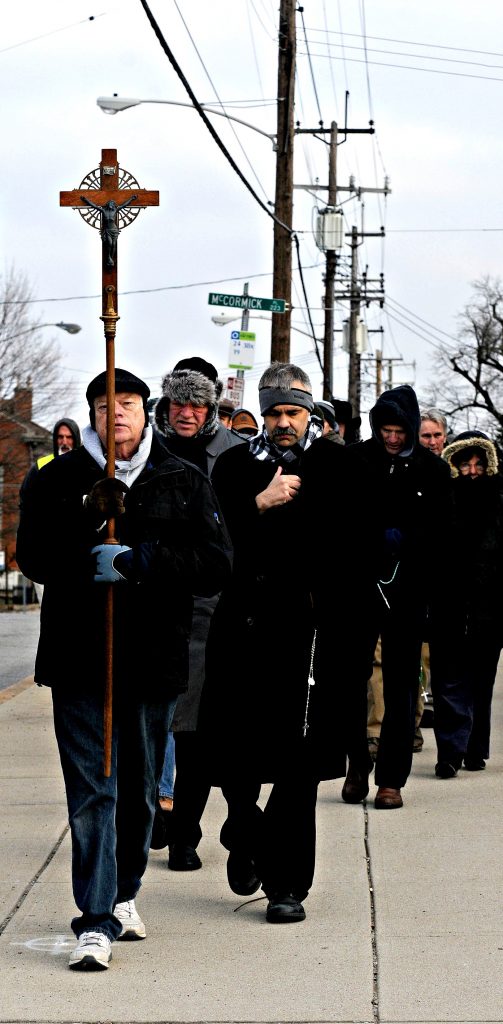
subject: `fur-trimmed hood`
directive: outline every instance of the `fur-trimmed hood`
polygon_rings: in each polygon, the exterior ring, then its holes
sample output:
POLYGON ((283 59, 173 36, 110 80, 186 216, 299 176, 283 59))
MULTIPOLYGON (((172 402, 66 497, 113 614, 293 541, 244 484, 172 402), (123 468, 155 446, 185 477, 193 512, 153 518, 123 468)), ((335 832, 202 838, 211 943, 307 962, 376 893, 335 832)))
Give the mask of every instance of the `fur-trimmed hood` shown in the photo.
POLYGON ((169 402, 174 401, 181 404, 189 402, 195 405, 208 405, 208 416, 203 426, 195 436, 212 436, 216 433, 219 424, 218 411, 218 401, 223 389, 223 384, 218 378, 214 381, 197 370, 189 369, 176 369, 165 375, 162 381, 162 396, 158 401, 154 410, 155 424, 161 435, 169 437, 177 433, 169 424, 169 402))
POLYGON ((452 477, 455 478, 459 476, 459 470, 452 462, 452 457, 462 452, 466 452, 471 449, 479 449, 485 454, 487 461, 487 468, 486 472, 487 476, 493 476, 498 474, 499 468, 498 456, 496 447, 493 441, 482 433, 468 432, 459 435, 455 440, 445 447, 442 453, 442 458, 448 462, 451 472, 452 477))

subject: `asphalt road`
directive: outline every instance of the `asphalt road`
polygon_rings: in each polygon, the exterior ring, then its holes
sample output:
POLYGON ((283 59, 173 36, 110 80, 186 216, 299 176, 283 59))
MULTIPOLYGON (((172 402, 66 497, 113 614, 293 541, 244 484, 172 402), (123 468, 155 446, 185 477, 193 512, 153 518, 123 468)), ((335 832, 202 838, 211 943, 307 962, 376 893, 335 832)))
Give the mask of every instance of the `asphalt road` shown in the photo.
POLYGON ((39 633, 39 609, 35 608, 24 611, 3 612, 0 616, 0 691, 33 673, 39 633))

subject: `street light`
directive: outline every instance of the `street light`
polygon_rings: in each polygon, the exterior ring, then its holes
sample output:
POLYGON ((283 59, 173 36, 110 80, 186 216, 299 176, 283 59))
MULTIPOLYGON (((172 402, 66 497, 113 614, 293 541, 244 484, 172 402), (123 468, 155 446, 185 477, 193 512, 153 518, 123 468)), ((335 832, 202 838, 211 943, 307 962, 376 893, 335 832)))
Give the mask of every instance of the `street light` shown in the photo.
POLYGON ((43 324, 38 326, 55 326, 59 328, 72 335, 78 333, 82 329, 80 325, 73 323, 66 323, 61 321, 57 323, 51 324, 43 324))
POLYGON ((62 321, 57 323, 45 323, 32 325, 32 326, 1 340, 5 342, 13 340, 28 333, 32 333, 44 327, 57 327, 72 335, 78 333, 82 329, 80 325, 73 323, 67 323, 62 321))
MULTIPOLYGON (((120 98, 115 93, 113 97, 98 97, 96 102, 103 112, 110 115, 114 115, 122 111, 141 104, 156 104, 177 106, 196 110, 193 104, 186 103, 178 101, 172 101, 160 99, 120 98)), ((249 128, 254 131, 264 136, 270 140, 272 144, 274 153, 277 151, 277 138, 275 133, 268 133, 244 120, 230 115, 224 111, 219 109, 215 109, 212 105, 201 103, 200 106, 208 113, 220 116, 249 128)))

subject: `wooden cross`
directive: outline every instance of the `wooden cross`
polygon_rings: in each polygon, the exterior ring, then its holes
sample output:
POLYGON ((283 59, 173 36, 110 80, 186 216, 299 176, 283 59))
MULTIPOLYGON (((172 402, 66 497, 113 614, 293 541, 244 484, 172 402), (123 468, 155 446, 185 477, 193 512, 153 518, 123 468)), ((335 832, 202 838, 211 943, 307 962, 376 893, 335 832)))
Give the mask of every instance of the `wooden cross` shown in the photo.
MULTIPOLYGON (((92 174, 83 179, 80 189, 60 192, 60 206, 81 209, 93 209, 99 212, 102 244, 102 314, 100 318, 104 324, 106 350, 107 450, 107 477, 115 477, 115 337, 118 314, 117 281, 117 241, 119 233, 118 215, 120 210, 126 208, 142 208, 159 205, 159 192, 138 188, 129 189, 119 187, 120 179, 116 149, 103 149, 100 167, 100 188, 88 187, 88 181, 92 179, 92 174)), ((104 770, 107 777, 111 775, 113 658, 113 584, 107 584, 106 623, 105 699, 104 706, 104 770)), ((107 543, 116 544, 114 520, 107 520, 107 543)), ((128 183, 135 182, 131 175, 127 175, 128 183)))

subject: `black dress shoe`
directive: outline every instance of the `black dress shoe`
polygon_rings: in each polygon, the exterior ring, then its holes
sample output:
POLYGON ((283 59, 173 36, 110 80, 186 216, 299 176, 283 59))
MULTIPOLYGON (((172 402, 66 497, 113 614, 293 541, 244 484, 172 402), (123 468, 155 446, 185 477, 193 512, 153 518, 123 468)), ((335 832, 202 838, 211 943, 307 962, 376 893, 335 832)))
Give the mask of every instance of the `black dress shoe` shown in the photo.
POLYGON ((228 857, 227 864, 227 875, 230 888, 235 894, 246 896, 254 894, 260 886, 260 880, 256 873, 254 861, 248 855, 236 850, 231 850, 228 857))
POLYGON ((268 904, 266 914, 266 920, 270 923, 293 923, 305 920, 306 914, 302 904, 293 894, 275 894, 271 898, 268 904))
POLYGON ((345 802, 353 804, 358 803, 365 799, 369 791, 368 774, 363 774, 349 764, 347 775, 342 790, 342 798, 345 802))
POLYGON ((466 770, 471 771, 480 771, 485 769, 486 763, 484 759, 475 757, 464 757, 464 766, 466 770))
POLYGON ((435 777, 443 779, 450 779, 456 777, 457 773, 457 768, 452 764, 448 762, 444 761, 439 761, 435 766, 435 777))
POLYGON ((169 848, 168 868, 175 871, 191 871, 196 870, 202 867, 202 863, 195 849, 191 846, 175 843, 169 848))

